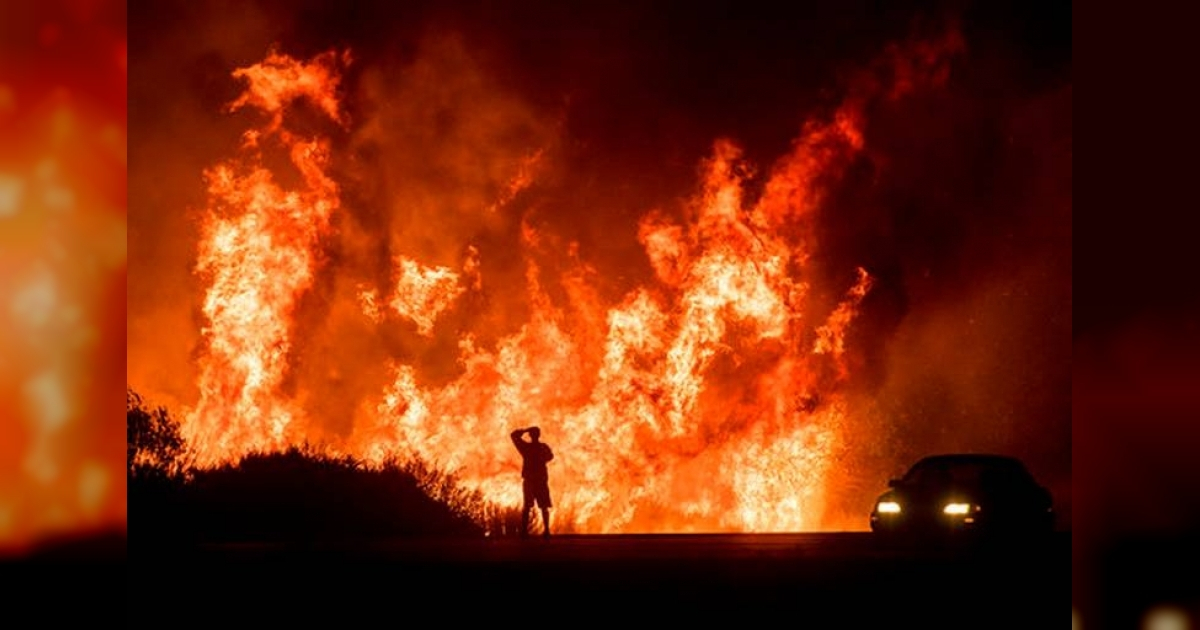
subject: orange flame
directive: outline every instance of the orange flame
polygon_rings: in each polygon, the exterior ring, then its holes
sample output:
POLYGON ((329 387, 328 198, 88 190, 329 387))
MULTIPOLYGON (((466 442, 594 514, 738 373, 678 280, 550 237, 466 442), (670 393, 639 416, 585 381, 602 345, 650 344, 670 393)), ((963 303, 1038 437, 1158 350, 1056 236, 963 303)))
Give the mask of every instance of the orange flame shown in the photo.
POLYGON ((212 282, 202 307, 209 324, 202 330, 208 346, 199 377, 200 401, 189 412, 182 428, 185 437, 196 449, 199 462, 215 462, 233 453, 280 448, 289 442, 288 429, 297 413, 295 405, 278 391, 287 373, 288 352, 291 346, 291 318, 301 293, 312 284, 317 260, 315 248, 339 203, 339 187, 327 174, 330 147, 323 139, 302 139, 281 128, 284 111, 296 99, 309 98, 334 120, 341 120, 336 94, 339 78, 336 65, 349 59, 326 53, 307 64, 273 53, 262 63, 233 73, 250 81, 246 92, 229 107, 231 111, 247 105, 257 107, 271 117, 266 125, 247 132, 243 154, 206 172, 210 202, 199 249, 198 271, 212 282), (260 140, 276 138, 301 176, 303 186, 296 190, 283 189, 263 162, 260 140))
POLYGON ((845 350, 844 340, 847 329, 857 311, 858 305, 865 296, 871 285, 871 278, 864 269, 858 268, 858 280, 846 298, 828 318, 826 323, 817 329, 818 338, 814 347, 814 352, 820 354, 830 353, 837 361, 842 377, 848 376, 848 371, 842 360, 845 350))
POLYGON ((435 320, 464 290, 458 286, 460 276, 446 267, 426 267, 404 256, 400 256, 397 260, 399 279, 394 295, 388 305, 398 314, 416 323, 419 334, 426 336, 431 336, 435 320))
POLYGON ((517 173, 510 179, 497 202, 489 207, 489 212, 495 212, 508 204, 521 192, 532 185, 536 171, 544 154, 544 149, 540 149, 521 159, 517 173))

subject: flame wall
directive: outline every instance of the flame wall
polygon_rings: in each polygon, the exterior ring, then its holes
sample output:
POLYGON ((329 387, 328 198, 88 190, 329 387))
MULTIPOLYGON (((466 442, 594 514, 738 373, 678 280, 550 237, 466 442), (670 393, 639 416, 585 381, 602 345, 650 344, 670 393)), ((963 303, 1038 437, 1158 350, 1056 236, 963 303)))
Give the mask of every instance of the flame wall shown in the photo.
POLYGON ((847 44, 830 35, 808 48, 773 22, 735 21, 724 38, 707 29, 715 15, 674 15, 619 6, 594 15, 450 13, 413 7, 364 20, 314 4, 286 16, 267 3, 233 14, 219 4, 149 9, 134 18, 133 150, 146 166, 130 172, 135 195, 129 384, 175 411, 203 462, 226 461, 255 450, 313 441, 375 461, 394 455, 422 457, 504 504, 519 499, 519 464, 506 433, 536 423, 558 455, 550 474, 562 525, 582 531, 758 531, 861 527, 873 494, 910 459, 932 450, 1013 450, 1069 488, 1070 92, 1061 79, 1034 85, 1018 51, 967 18, 892 30, 884 19, 847 44), (667 49, 628 25, 671 27, 667 49))

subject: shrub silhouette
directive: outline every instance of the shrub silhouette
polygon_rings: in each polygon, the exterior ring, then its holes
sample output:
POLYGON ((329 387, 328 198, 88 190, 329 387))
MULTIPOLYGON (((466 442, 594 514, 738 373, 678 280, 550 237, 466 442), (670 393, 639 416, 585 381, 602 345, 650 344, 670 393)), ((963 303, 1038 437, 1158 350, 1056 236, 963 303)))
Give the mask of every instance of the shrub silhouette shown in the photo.
POLYGON ((350 456, 333 456, 307 445, 280 452, 251 454, 234 463, 208 469, 192 467, 176 425, 164 408, 148 409, 140 396, 129 390, 129 432, 128 523, 132 554, 140 547, 195 543, 326 540, 353 540, 388 537, 478 537, 512 532, 511 523, 519 520, 519 510, 489 503, 478 493, 464 490, 454 477, 442 473, 417 460, 393 460, 373 468, 350 456))
POLYGON ((189 493, 195 512, 191 521, 209 538, 223 540, 263 540, 431 535, 481 536, 484 532, 477 524, 427 495, 410 473, 396 466, 368 470, 352 459, 327 457, 294 448, 283 453, 250 455, 237 464, 196 473, 189 486, 189 493))

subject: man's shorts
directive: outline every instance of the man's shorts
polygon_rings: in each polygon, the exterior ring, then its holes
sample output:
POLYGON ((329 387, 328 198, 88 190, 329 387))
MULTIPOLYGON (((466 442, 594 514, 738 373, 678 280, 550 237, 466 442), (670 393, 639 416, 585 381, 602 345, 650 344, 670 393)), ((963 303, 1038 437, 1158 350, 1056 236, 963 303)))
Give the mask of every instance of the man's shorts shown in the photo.
POLYGON ((547 482, 541 482, 525 480, 523 484, 524 506, 527 509, 536 506, 544 508, 548 508, 553 507, 547 482))

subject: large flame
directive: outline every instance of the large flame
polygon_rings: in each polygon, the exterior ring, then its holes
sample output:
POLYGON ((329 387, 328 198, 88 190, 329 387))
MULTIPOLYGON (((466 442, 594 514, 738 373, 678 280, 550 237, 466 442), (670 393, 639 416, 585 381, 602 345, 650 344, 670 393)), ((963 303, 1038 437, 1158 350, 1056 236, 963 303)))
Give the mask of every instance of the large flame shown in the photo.
POLYGON ((286 372, 291 339, 291 320, 298 298, 314 282, 316 247, 339 203, 337 185, 325 173, 330 153, 325 140, 301 138, 282 128, 284 109, 296 99, 306 97, 316 102, 323 112, 336 119, 340 117, 334 95, 339 80, 335 66, 345 58, 330 53, 305 64, 274 53, 263 62, 234 73, 250 82, 247 90, 229 109, 254 106, 271 116, 265 125, 246 132, 243 154, 206 172, 211 202, 199 251, 198 271, 212 278, 202 309, 210 324, 203 330, 209 348, 200 373, 200 400, 183 425, 185 438, 195 445, 200 462, 212 462, 249 450, 267 450, 281 447, 296 437, 287 431, 298 409, 278 391, 286 372), (260 143, 270 140, 278 141, 301 176, 301 188, 285 190, 265 163, 260 143))
MULTIPOLYGON (((871 94, 853 93, 829 119, 807 124, 791 151, 758 183, 735 142, 720 139, 703 165, 702 181, 682 212, 652 211, 641 219, 638 232, 653 279, 613 301, 601 298, 575 245, 560 246, 545 229, 525 221, 517 245, 525 263, 524 286, 499 288, 526 301, 530 316, 518 330, 486 344, 474 331, 439 328, 461 302, 491 287, 480 263, 489 252, 473 245, 457 267, 423 259, 414 251, 393 252, 390 284, 382 292, 360 282, 354 292, 368 330, 414 330, 421 339, 456 334, 457 373, 450 380, 428 378, 416 361, 393 360, 383 389, 354 411, 353 425, 345 433, 319 433, 291 385, 300 301, 324 271, 323 243, 342 204, 340 187, 331 174, 329 138, 289 132, 288 123, 302 100, 336 123, 349 124, 339 101, 340 72, 350 55, 329 52, 306 63, 274 52, 262 63, 234 72, 248 87, 231 108, 254 107, 266 115, 266 122, 248 131, 238 156, 207 171, 210 204, 203 222, 197 269, 208 282, 199 401, 186 415, 183 431, 205 465, 303 442, 322 441, 331 452, 354 455, 376 464, 393 457, 415 457, 453 474, 461 483, 495 502, 515 506, 520 500, 519 460, 507 437, 512 429, 537 424, 557 455, 550 474, 560 527, 586 532, 765 531, 817 529, 824 525, 827 481, 842 444, 847 405, 842 387, 853 374, 846 362, 847 338, 873 277, 861 267, 833 299, 814 297, 809 261, 818 244, 813 222, 825 189, 864 146, 864 108, 871 94), (280 149, 288 161, 274 166, 267 156, 280 149), (300 173, 286 188, 280 168, 300 173)), ((493 214, 529 186, 545 153, 534 148, 485 211, 493 214)), ((896 86, 879 86, 874 92, 889 98, 910 87, 922 63, 936 76, 943 66, 922 47, 918 65, 906 64, 896 86)))

